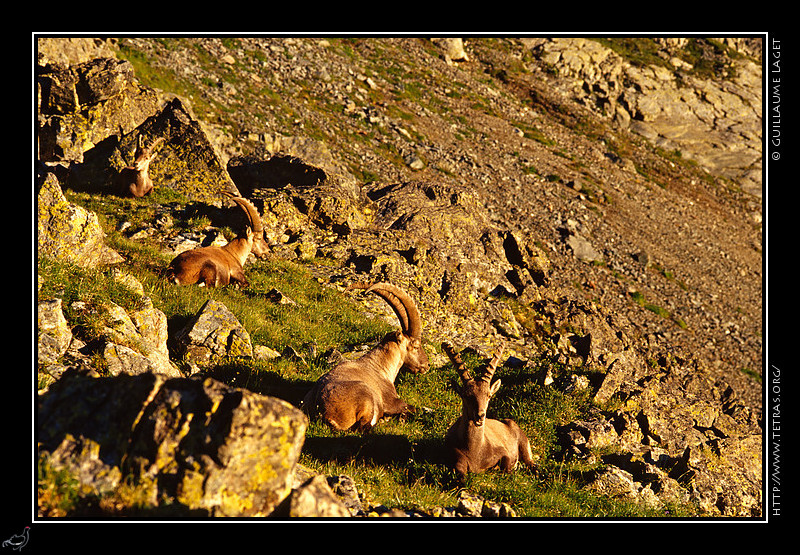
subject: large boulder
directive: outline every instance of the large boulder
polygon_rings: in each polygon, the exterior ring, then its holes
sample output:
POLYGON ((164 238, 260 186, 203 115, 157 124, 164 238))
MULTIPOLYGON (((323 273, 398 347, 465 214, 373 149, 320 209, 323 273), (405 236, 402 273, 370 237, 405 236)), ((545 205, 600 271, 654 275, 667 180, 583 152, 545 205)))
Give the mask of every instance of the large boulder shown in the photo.
POLYGON ((93 267, 119 262, 123 260, 119 254, 105 244, 105 236, 96 214, 68 202, 62 191, 55 174, 47 173, 38 193, 37 214, 37 239, 38 255, 69 262, 82 267, 93 267))
POLYGON ((305 189, 322 185, 334 186, 340 190, 340 194, 353 198, 359 196, 359 188, 355 178, 342 163, 335 159, 324 142, 298 136, 292 137, 277 135, 265 137, 265 147, 260 154, 245 156, 235 156, 228 161, 227 168, 236 185, 245 196, 249 196, 254 190, 266 187, 270 188, 281 189, 290 184, 299 189, 305 189))
POLYGON ((112 186, 114 176, 123 168, 132 164, 136 147, 141 138, 148 145, 158 139, 163 139, 149 167, 149 175, 156 188, 167 188, 182 194, 192 200, 207 202, 219 202, 224 192, 239 193, 205 131, 184 99, 173 97, 153 111, 134 128, 114 136, 86 151, 81 163, 72 164, 67 180, 68 186, 73 189, 105 193, 116 193, 112 186))
POLYGON ((57 162, 61 161, 82 162, 84 153, 113 136, 130 132, 159 109, 160 103, 157 93, 152 89, 143 86, 135 79, 133 68, 128 62, 109 58, 97 58, 72 66, 66 66, 55 63, 38 67, 37 80, 39 108, 38 135, 39 158, 45 162, 57 162))
POLYGON ((37 440, 42 454, 53 468, 67 470, 88 490, 101 494, 115 489, 124 477, 131 476, 151 507, 164 506, 180 507, 192 514, 214 516, 268 516, 291 491, 295 465, 303 443, 307 420, 300 411, 285 401, 226 386, 212 379, 198 380, 190 378, 169 379, 153 374, 108 378, 64 377, 39 399, 37 440))
MULTIPOLYGON (((175 97, 168 101, 160 111, 142 123, 135 134, 121 137, 118 151, 133 151, 140 133, 151 140, 162 136, 165 140, 164 144, 150 166, 150 175, 157 187, 163 187, 180 192, 190 199, 200 201, 209 201, 221 199, 223 192, 240 193, 229 175, 220 157, 200 122, 193 114, 191 108, 183 98, 175 97)), ((119 163, 119 159, 114 159, 115 164, 119 163)))

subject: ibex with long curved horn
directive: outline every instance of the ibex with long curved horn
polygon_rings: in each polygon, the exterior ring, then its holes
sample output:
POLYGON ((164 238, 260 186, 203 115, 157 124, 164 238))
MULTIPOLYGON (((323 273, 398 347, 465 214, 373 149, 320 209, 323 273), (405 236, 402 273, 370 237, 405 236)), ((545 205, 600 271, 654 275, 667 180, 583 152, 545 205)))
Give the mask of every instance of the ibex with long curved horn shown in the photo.
POLYGON ((233 284, 245 287, 249 285, 243 270, 244 265, 251 252, 257 256, 269 250, 263 238, 263 225, 257 209, 248 199, 225 192, 248 216, 248 224, 242 233, 222 247, 213 246, 201 247, 181 253, 172 260, 167 269, 167 278, 170 282, 180 285, 196 284, 211 287, 233 284))
POLYGON ((303 408, 312 416, 318 416, 333 429, 367 432, 384 416, 404 415, 414 412, 414 408, 401 399, 397 393, 394 382, 401 369, 405 368, 415 373, 427 371, 430 363, 421 343, 422 327, 419 311, 410 296, 400 288, 388 283, 364 284, 352 284, 348 289, 365 289, 383 298, 396 313, 402 329, 387 334, 378 345, 356 360, 342 362, 318 379, 303 401, 303 408))
POLYGON ((462 399, 462 414, 448 430, 445 440, 451 458, 450 463, 463 483, 468 472, 479 473, 497 466, 505 472, 512 472, 520 459, 529 467, 535 468, 529 441, 526 435, 516 422, 510 419, 497 420, 486 418, 487 409, 490 398, 497 392, 501 384, 501 380, 491 381, 500 359, 502 351, 494 356, 489 363, 483 366, 482 371, 477 378, 473 378, 460 356, 449 343, 443 343, 442 347, 459 373, 461 385, 455 383, 454 388, 462 399))
POLYGON ((132 166, 127 166, 120 171, 115 178, 115 187, 119 196, 131 196, 140 198, 150 193, 153 188, 153 183, 149 175, 149 166, 155 155, 155 146, 165 139, 163 137, 159 137, 146 146, 144 146, 142 135, 138 135, 137 146, 134 156, 134 162, 132 166))

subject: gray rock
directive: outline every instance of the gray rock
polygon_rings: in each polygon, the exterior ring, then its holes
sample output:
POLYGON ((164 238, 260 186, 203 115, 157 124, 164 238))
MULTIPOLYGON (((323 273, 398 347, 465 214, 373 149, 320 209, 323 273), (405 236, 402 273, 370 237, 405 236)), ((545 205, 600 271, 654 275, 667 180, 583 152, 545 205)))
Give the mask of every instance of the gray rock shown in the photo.
POLYGON ((38 255, 69 262, 82 267, 93 267, 121 262, 123 257, 105 244, 105 236, 96 214, 68 202, 55 175, 48 172, 38 193, 37 214, 37 237, 38 255))
POLYGON ((351 477, 344 475, 338 475, 336 476, 329 476, 327 479, 328 483, 332 490, 340 499, 352 516, 363 514, 364 510, 355 482, 351 477))
POLYGON ((190 364, 195 364, 202 367, 224 357, 253 357, 253 349, 249 333, 241 324, 235 316, 224 304, 214 300, 208 300, 182 330, 176 334, 175 340, 179 354, 190 364))
POLYGON ((147 373, 156 373, 166 375, 172 377, 178 377, 182 375, 179 370, 170 364, 165 366, 157 364, 154 360, 142 354, 131 348, 109 342, 105 344, 101 354, 106 364, 108 374, 112 376, 118 376, 123 374, 132 375, 147 373))
POLYGON ((66 352, 72 340, 72 333, 63 314, 61 298, 39 301, 37 311, 37 355, 39 364, 50 364, 56 362, 60 356, 66 352))
POLYGON ((576 258, 584 262, 590 263, 602 260, 602 254, 598 252, 588 240, 579 234, 574 233, 569 235, 566 240, 567 244, 571 249, 576 258))
POLYGON ((441 49, 445 60, 448 64, 455 62, 468 62, 469 58, 464 48, 463 38, 455 37, 448 37, 444 38, 432 38, 431 41, 441 49))
POLYGON ((613 355, 613 361, 609 364, 605 375, 593 398, 595 403, 602 404, 608 401, 619 389, 622 384, 632 375, 636 374, 636 370, 640 362, 633 351, 629 350, 613 355))
POLYGON ((610 466, 602 471, 587 487, 588 489, 607 496, 635 499, 640 489, 630 473, 615 466, 610 466))
POLYGON ((112 375, 124 373, 138 374, 145 372, 153 372, 172 377, 180 377, 181 373, 175 365, 171 362, 167 345, 168 333, 167 318, 163 312, 153 307, 147 298, 144 307, 129 313, 121 307, 113 303, 107 303, 103 308, 103 324, 100 334, 108 340, 102 353, 112 375))
POLYGON ((462 517, 474 517, 505 518, 516 517, 516 513, 511 506, 505 503, 491 501, 466 490, 461 490, 458 495, 458 505, 455 510, 455 514, 462 517))
POLYGON ((340 518, 350 517, 351 513, 339 498, 332 490, 325 476, 321 475, 316 475, 292 491, 279 509, 274 512, 272 516, 282 518, 308 517, 313 518, 325 517, 340 518))

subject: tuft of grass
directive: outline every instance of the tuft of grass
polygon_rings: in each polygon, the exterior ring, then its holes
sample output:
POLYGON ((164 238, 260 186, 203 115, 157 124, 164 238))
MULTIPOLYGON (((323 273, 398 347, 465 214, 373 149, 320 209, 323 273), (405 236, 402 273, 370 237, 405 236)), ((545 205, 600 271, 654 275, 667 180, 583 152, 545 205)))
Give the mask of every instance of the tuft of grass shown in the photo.
POLYGON ((759 383, 762 383, 763 379, 761 374, 759 372, 752 370, 748 368, 742 368, 741 371, 746 375, 752 379, 759 383))
POLYGON ((632 291, 630 294, 631 299, 637 304, 659 316, 666 319, 671 319, 675 325, 684 330, 689 328, 688 324, 680 317, 671 313, 666 309, 654 303, 647 301, 642 293, 638 291, 632 291))
POLYGON ((79 481, 66 470, 55 470, 49 463, 46 457, 40 457, 37 462, 37 499, 39 507, 39 513, 43 516, 49 516, 58 517, 65 516, 73 511, 78 504, 81 497, 81 487, 79 481))

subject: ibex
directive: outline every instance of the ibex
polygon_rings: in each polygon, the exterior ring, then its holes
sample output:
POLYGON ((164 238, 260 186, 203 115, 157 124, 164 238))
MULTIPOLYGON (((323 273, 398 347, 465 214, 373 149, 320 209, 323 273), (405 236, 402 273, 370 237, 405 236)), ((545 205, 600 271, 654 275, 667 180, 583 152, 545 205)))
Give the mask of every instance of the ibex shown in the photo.
POLYGON ((399 287, 386 283, 364 284, 364 283, 351 284, 348 289, 365 289, 383 298, 394 311, 401 325, 401 329, 387 334, 376 346, 356 360, 342 362, 318 379, 303 401, 303 406, 310 416, 318 416, 333 429, 366 433, 384 416, 395 416, 413 413, 415 409, 399 398, 394 382, 402 367, 416 373, 428 370, 429 361, 421 343, 421 319, 418 309, 409 295, 399 287))
POLYGON ((212 246, 196 248, 179 254, 170 263, 167 269, 167 278, 170 282, 180 285, 197 284, 201 286, 214 287, 231 284, 247 287, 249 284, 244 274, 243 267, 250 253, 259 255, 268 249, 263 237, 263 226, 259 213, 253 204, 245 198, 225 193, 244 210, 248 218, 248 224, 242 233, 222 247, 212 246))
POLYGON ((147 146, 144 146, 142 135, 138 135, 137 146, 135 152, 133 165, 123 168, 115 178, 115 187, 120 196, 131 196, 140 198, 150 193, 153 188, 153 183, 149 175, 149 165, 155 156, 154 147, 164 140, 162 136, 156 139, 147 146))
POLYGON ((494 356, 489 363, 483 366, 481 374, 477 378, 473 378, 460 356, 449 343, 443 343, 442 347, 459 373, 461 385, 454 383, 454 388, 462 400, 462 413, 446 434, 445 441, 450 457, 450 463, 463 483, 468 473, 479 473, 497 466, 505 472, 512 472, 520 459, 530 468, 535 468, 529 441, 526 435, 516 422, 510 419, 497 420, 486 418, 488 404, 490 399, 498 390, 502 380, 491 381, 501 357, 502 351, 494 356))

